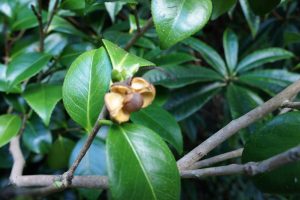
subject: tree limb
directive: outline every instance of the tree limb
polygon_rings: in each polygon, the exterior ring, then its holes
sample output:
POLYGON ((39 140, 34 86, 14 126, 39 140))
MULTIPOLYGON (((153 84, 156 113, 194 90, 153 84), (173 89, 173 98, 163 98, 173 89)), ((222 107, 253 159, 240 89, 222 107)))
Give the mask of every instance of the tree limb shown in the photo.
POLYGON ((282 106, 282 107, 287 108, 296 109, 300 109, 300 102, 293 102, 287 101, 283 103, 282 106))
POLYGON ((203 160, 200 161, 193 164, 190 168, 191 169, 197 169, 207 167, 220 162, 230 159, 236 158, 241 156, 243 151, 243 148, 242 148, 222 154, 216 156, 203 160))
POLYGON ((184 178, 203 178, 209 176, 217 176, 228 175, 243 174, 251 176, 255 176, 255 175, 271 171, 284 165, 300 160, 300 146, 299 146, 292 148, 282 153, 260 162, 249 162, 245 164, 233 164, 225 166, 207 168, 195 170, 191 170, 181 171, 181 177, 184 178))
POLYGON ((272 98, 258 107, 250 111, 244 115, 232 121, 195 148, 179 160, 177 162, 178 167, 181 171, 187 169, 204 156, 220 144, 232 136, 240 130, 246 127, 260 119, 282 106, 283 102, 287 101, 300 91, 300 79, 272 98))

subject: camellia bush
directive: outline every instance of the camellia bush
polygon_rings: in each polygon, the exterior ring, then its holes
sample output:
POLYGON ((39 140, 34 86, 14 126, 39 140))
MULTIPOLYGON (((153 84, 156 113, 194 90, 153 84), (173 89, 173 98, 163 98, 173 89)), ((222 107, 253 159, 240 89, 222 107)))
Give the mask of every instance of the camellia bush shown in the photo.
POLYGON ((298 94, 300 90, 300 2, 293 0, 143 0, 0 0, 0 112, 0 199, 100 199, 133 200, 224 199, 300 199, 300 102, 298 94))

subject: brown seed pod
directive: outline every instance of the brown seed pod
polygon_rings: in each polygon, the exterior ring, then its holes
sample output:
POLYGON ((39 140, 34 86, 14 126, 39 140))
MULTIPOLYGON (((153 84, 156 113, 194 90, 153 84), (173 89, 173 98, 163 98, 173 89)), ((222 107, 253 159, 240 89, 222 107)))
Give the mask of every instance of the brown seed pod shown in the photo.
POLYGON ((142 108, 143 104, 144 101, 142 96, 141 95, 141 94, 134 92, 135 93, 131 93, 127 95, 126 96, 124 100, 124 105, 123 109, 124 111, 129 113, 138 111, 139 110, 142 108))

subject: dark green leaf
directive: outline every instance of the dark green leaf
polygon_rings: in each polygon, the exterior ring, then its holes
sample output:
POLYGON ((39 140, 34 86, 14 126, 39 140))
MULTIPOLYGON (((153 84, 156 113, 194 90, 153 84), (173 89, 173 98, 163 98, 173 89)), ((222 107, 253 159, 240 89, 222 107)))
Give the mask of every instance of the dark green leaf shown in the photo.
POLYGON ((222 75, 225 76, 227 72, 226 66, 223 59, 222 58, 213 48, 206 44, 195 38, 189 38, 185 40, 184 39, 183 43, 189 46, 200 53, 205 61, 209 64, 218 72, 222 75))
POLYGON ((61 7, 65 9, 76 10, 84 9, 85 7, 85 0, 62 0, 61 7))
POLYGON ((249 5, 249 0, 239 0, 239 2, 241 6, 243 12, 249 27, 251 31, 252 36, 255 37, 258 31, 260 22, 260 18, 254 14, 249 5))
POLYGON ((263 15, 273 10, 281 1, 282 0, 263 0, 265 1, 257 0, 248 0, 249 2, 249 4, 254 13, 258 14, 259 15, 263 15))
POLYGON ((121 10, 126 3, 124 2, 105 2, 105 7, 113 23, 115 20, 116 15, 121 11, 121 10))
POLYGON ((75 143, 71 140, 67 138, 60 136, 56 140, 51 147, 50 151, 48 155, 47 162, 49 166, 53 169, 59 169, 66 168, 68 165, 69 158, 73 149, 75 145, 75 143))
POLYGON ((50 55, 42 53, 24 53, 12 58, 12 60, 8 65, 8 67, 6 73, 6 78, 9 83, 9 88, 11 88, 15 85, 33 76, 39 72, 42 68, 46 66, 51 57, 50 55))
POLYGON ((216 19, 223 14, 229 11, 229 9, 230 9, 236 4, 237 0, 212 0, 213 9, 212 12, 212 20, 216 19))
POLYGON ((223 44, 225 56, 227 64, 227 66, 230 72, 232 72, 235 68, 237 64, 238 58, 238 50, 239 46, 238 39, 237 35, 230 29, 226 29, 223 35, 223 44))
POLYGON ((38 114, 45 124, 47 127, 49 124, 52 112, 54 108, 57 103, 62 97, 62 87, 58 85, 53 85, 37 84, 35 85, 30 85, 26 90, 24 93, 24 97, 27 102, 34 111, 38 114))
POLYGON ((12 138, 17 135, 21 127, 21 119, 16 115, 9 114, 5 114, 0 116, 0 147, 1 147, 8 143, 11 139, 12 138))
POLYGON ((212 5, 211 0, 191 0, 187 1, 183 0, 153 0, 151 5, 151 9, 156 31, 159 37, 161 44, 162 48, 167 48, 173 45, 182 40, 187 38, 195 33, 201 29, 208 21, 210 17, 212 10, 212 5))
MULTIPOLYGON (((96 137, 85 155, 79 165, 75 172, 76 175, 107 175, 106 154, 106 150, 104 142, 100 139, 96 137)), ((83 147, 87 139, 87 137, 83 137, 82 139, 78 141, 76 145, 71 154, 69 162, 69 166, 71 166, 76 159, 80 151, 83 147)))
MULTIPOLYGON (((254 135, 250 139, 246 144, 244 149, 242 158, 243 162, 257 161, 261 161, 269 158, 285 151, 300 144, 300 138, 299 134, 300 126, 300 112, 291 112, 284 114, 280 115, 275 118, 254 135)), ((258 175, 253 178, 256 185, 259 188, 264 192, 271 193, 298 193, 300 189, 300 182, 298 181, 300 178, 300 161, 294 163, 283 166, 270 172, 258 175)))
POLYGON ((113 199, 144 199, 151 200, 149 199, 174 200, 179 199, 180 191, 180 178, 175 160, 171 152, 161 138, 156 133, 149 129, 140 125, 129 124, 125 124, 121 126, 111 126, 107 140, 108 167, 109 182, 113 199))
POLYGON ((161 85, 170 88, 177 88, 190 84, 198 82, 216 81, 221 80, 222 80, 222 78, 219 74, 214 71, 210 69, 199 66, 195 66, 191 65, 193 66, 183 66, 165 67, 160 70, 152 70, 146 73, 143 77, 152 83, 155 84, 161 85))
POLYGON ((193 56, 187 53, 177 52, 178 53, 174 53, 162 55, 154 59, 153 61, 156 65, 160 67, 169 66, 179 65, 187 62, 194 61, 197 59, 193 56))
POLYGON ((286 45, 292 44, 295 43, 299 43, 300 41, 300 33, 296 32, 285 32, 284 35, 284 41, 286 45))
POLYGON ((78 56, 86 51, 92 50, 93 48, 93 47, 90 43, 86 43, 82 42, 82 43, 75 44, 71 44, 67 46, 64 48, 62 54, 61 52, 60 62, 64 65, 68 67, 72 64, 72 63, 78 56))
POLYGON ((259 70, 249 73, 242 75, 239 77, 239 81, 240 81, 254 87, 256 87, 262 90, 271 95, 274 95, 278 93, 286 87, 292 83, 298 80, 299 80, 300 76, 298 74, 289 72, 286 70, 281 70, 277 69, 279 70, 259 70))
POLYGON ((219 83, 215 83, 217 84, 213 84, 205 86, 201 88, 200 87, 202 86, 196 85, 190 86, 182 89, 173 91, 169 101, 166 103, 165 108, 170 111, 177 121, 183 120, 184 119, 201 109, 203 105, 204 105, 213 97, 220 91, 220 87, 224 86, 223 85, 219 83))
POLYGON ((279 60, 288 59, 294 56, 292 52, 285 50, 281 48, 268 48, 266 49, 258 50, 244 57, 239 63, 236 70, 239 72, 244 72, 254 68, 256 68, 264 64, 274 62, 279 60))
POLYGON ((65 107, 67 111, 73 120, 78 123, 83 127, 89 132, 92 128, 95 123, 100 112, 104 104, 104 95, 108 89, 110 83, 111 71, 111 64, 108 56, 104 48, 102 46, 100 49, 94 50, 89 51, 79 56, 72 64, 66 75, 63 86, 63 99, 65 107))
POLYGON ((139 111, 140 112, 135 112, 131 114, 131 119, 135 124, 139 124, 149 128, 156 132, 157 133, 165 140, 175 147, 177 151, 181 154, 183 150, 183 144, 181 132, 180 128, 173 116, 159 106, 152 105, 148 107, 139 111))

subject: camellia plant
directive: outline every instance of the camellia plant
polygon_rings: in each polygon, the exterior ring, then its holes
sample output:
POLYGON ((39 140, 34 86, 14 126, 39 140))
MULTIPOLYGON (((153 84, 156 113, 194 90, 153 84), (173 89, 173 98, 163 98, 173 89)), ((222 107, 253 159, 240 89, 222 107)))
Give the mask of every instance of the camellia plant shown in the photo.
POLYGON ((31 199, 38 197, 49 199, 95 199, 162 200, 197 199, 244 199, 299 198, 300 184, 300 118, 298 96, 300 91, 299 60, 299 2, 272 0, 262 2, 257 0, 155 0, 149 1, 127 0, 45 0, 2 0, 0 4, 0 30, 2 34, 0 41, 0 99, 0 199, 31 199), (270 33, 276 23, 289 25, 275 36, 270 33))

